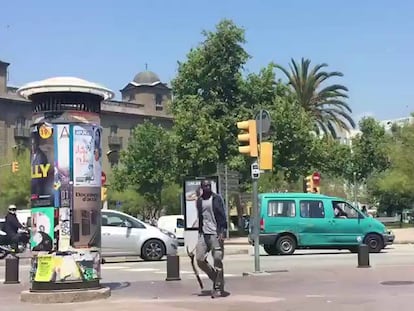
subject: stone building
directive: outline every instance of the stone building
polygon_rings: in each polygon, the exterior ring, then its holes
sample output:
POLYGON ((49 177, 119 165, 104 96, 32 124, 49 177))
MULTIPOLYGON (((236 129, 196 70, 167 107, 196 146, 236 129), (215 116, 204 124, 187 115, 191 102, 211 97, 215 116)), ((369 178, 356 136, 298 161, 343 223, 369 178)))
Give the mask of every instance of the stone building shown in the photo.
MULTIPOLYGON (((146 120, 150 120, 167 128, 171 127, 173 120, 167 109, 168 103, 172 100, 171 90, 166 83, 161 82, 159 77, 151 71, 145 71, 137 74, 134 79, 120 90, 122 100, 114 100, 104 101, 101 106, 101 124, 103 128, 102 145, 104 155, 103 160, 103 170, 108 173, 111 166, 119 162, 119 151, 127 146, 132 129, 146 120)), ((8 68, 10 64, 0 60, 0 158, 11 156, 20 148, 28 148, 30 143, 31 107, 30 102, 16 95, 17 87, 8 86, 8 68)))

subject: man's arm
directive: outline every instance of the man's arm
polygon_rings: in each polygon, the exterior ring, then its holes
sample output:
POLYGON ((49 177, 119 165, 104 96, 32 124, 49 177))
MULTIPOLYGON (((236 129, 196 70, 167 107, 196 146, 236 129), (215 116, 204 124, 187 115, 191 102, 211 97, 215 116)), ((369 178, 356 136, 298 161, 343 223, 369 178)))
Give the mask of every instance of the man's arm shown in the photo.
POLYGON ((227 228, 227 220, 226 213, 225 209, 224 202, 221 196, 217 194, 217 206, 214 212, 218 229, 218 233, 220 234, 224 234, 227 228))

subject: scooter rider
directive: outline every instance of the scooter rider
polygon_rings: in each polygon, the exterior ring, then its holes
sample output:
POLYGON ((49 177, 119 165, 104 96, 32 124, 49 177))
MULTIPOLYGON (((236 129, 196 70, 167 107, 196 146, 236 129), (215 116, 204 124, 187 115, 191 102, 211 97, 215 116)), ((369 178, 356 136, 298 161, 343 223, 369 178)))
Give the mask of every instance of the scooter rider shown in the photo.
POLYGON ((23 226, 19 221, 16 215, 17 207, 13 204, 8 206, 8 213, 5 218, 4 229, 3 231, 7 234, 8 239, 10 240, 11 247, 16 253, 18 249, 18 243, 20 239, 20 234, 18 233, 18 229, 22 229, 24 227, 23 226))

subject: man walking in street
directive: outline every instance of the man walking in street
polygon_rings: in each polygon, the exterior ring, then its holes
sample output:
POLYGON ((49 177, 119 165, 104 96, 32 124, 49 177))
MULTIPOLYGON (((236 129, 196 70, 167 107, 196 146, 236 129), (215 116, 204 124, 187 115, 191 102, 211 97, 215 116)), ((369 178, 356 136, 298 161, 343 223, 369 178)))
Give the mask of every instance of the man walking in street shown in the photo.
POLYGON ((202 194, 197 200, 196 204, 199 222, 199 235, 196 250, 196 258, 199 268, 205 272, 213 283, 212 298, 223 294, 224 290, 223 255, 224 257, 224 237, 227 227, 227 219, 223 201, 220 195, 212 192, 211 185, 211 181, 203 180, 201 183, 201 188, 202 194), (214 261, 214 267, 211 266, 207 260, 207 256, 211 250, 214 261))

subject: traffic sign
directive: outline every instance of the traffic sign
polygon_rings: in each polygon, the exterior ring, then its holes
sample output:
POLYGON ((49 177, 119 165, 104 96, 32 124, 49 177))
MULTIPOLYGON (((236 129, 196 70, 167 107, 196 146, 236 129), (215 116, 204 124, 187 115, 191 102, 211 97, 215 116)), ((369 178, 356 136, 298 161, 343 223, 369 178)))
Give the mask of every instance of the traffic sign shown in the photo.
POLYGON ((319 186, 321 177, 319 172, 314 172, 312 175, 313 186, 316 187, 318 187, 319 186))

